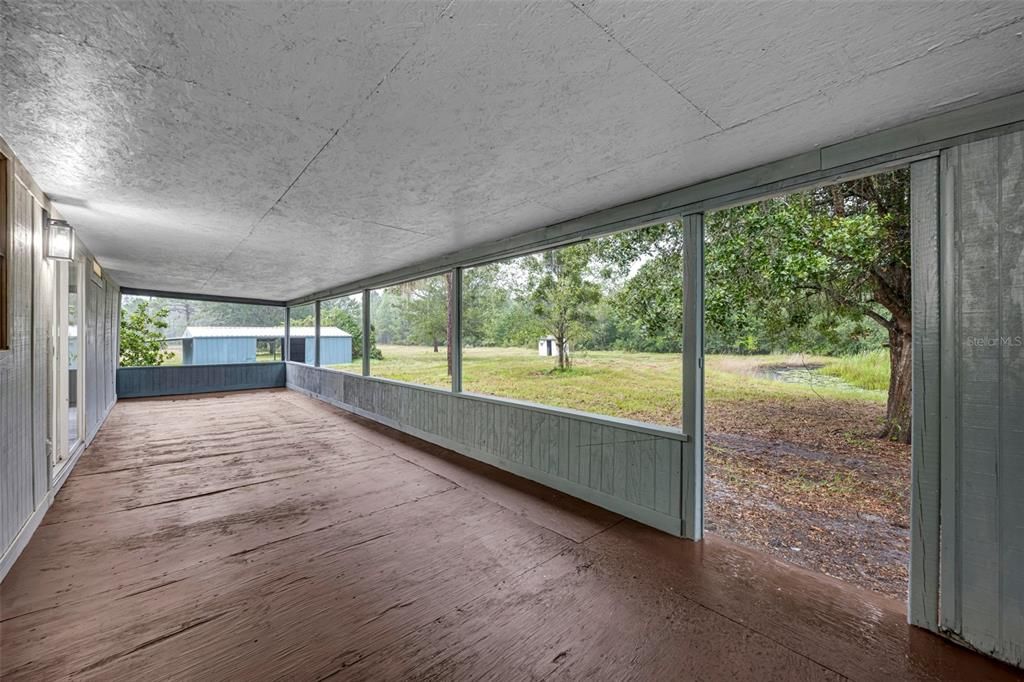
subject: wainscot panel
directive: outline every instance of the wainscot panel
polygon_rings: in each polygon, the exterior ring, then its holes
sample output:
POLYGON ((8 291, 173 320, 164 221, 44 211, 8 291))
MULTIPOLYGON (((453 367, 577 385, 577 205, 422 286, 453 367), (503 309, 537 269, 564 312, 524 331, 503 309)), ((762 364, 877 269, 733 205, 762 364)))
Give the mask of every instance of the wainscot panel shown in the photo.
POLYGON ((119 399, 127 398, 160 396, 281 387, 285 387, 285 365, 280 362, 258 362, 233 364, 143 367, 125 367, 117 369, 117 395, 119 399))
POLYGON ((288 388, 545 485, 675 535, 682 535, 683 523, 680 491, 689 483, 682 480, 682 445, 687 437, 671 429, 508 400, 470 394, 457 394, 442 390, 293 363, 286 364, 288 388))

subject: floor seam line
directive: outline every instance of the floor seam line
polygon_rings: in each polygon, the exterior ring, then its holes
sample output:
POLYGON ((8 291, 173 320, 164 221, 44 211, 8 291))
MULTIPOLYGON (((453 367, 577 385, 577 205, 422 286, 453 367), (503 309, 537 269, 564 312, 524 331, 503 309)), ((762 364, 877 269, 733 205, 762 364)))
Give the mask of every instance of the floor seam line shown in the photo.
POLYGON ((578 542, 579 545, 583 545, 587 543, 591 540, 607 532, 626 521, 626 517, 622 517, 613 523, 578 542))
MULTIPOLYGON (((205 566, 216 561, 221 561, 250 552, 259 550, 270 545, 291 540, 297 537, 327 530, 360 519, 369 517, 379 512, 386 511, 411 503, 426 499, 452 491, 457 487, 448 487, 443 490, 437 491, 392 505, 350 517, 336 522, 278 540, 265 543, 249 550, 245 550, 222 556, 204 559, 185 566, 181 566, 175 570, 175 574, 190 571, 198 567, 205 566)), ((122 588, 118 587, 87 595, 69 602, 27 611, 0 620, 0 624, 13 621, 19 618, 48 611, 70 605, 78 604, 122 588)), ((117 598, 125 598, 133 595, 124 595, 117 598)), ((165 584, 147 589, 157 589, 165 584)), ((173 582, 179 582, 188 578, 183 578, 173 582)))
MULTIPOLYGON (((583 544, 592 538, 612 528, 625 520, 625 517, 621 517, 614 523, 581 540, 577 540, 571 537, 567 536, 555 529, 543 525, 525 516, 520 512, 513 508, 509 507, 479 491, 468 487, 430 469, 418 462, 403 456, 393 449, 384 446, 374 442, 355 432, 354 436, 381 449, 384 453, 398 458, 428 473, 447 481, 453 485, 478 495, 501 508, 525 519, 534 525, 556 534, 565 539, 577 545, 583 544)), ((461 457, 466 457, 470 460, 484 464, 482 461, 456 452, 461 457)), ((344 418, 349 417, 350 413, 342 412, 341 416, 344 418)), ((339 411, 342 409, 326 403, 329 406, 339 411)), ((425 455, 435 457, 431 452, 424 452, 425 455)), ((518 478, 529 481, 528 479, 512 474, 518 478)), ((499 471, 505 471, 497 467, 499 471)), ((393 428, 382 425, 386 428, 393 428)))
MULTIPOLYGON (((738 620, 714 608, 691 596, 680 592, 682 598, 699 607, 707 610, 743 628, 748 631, 761 636, 781 647, 845 679, 850 679, 848 676, 815 659, 794 649, 760 630, 738 620)), ((619 521, 589 537, 580 544, 584 544, 624 522, 627 518, 623 517, 619 521)))
POLYGON ((756 628, 714 608, 693 597, 680 592, 682 598, 735 624, 752 633, 759 635, 788 651, 847 680, 852 678, 819 661, 793 648, 756 628))
MULTIPOLYGON (((318 682, 333 678, 349 667, 358 663, 391 646, 397 646, 410 637, 431 626, 439 620, 459 611, 464 607, 471 605, 487 596, 486 592, 455 606, 434 619, 414 628, 403 636, 388 644, 383 645, 358 658, 352 663, 343 666, 323 676, 317 678, 318 682)), ((507 581, 516 579, 546 564, 571 550, 573 546, 567 546, 550 556, 529 567, 522 570, 517 573, 514 572, 504 576, 491 584, 496 587, 507 581)), ((476 584, 482 584, 489 581, 481 580, 476 584)), ((565 538, 569 542, 574 542, 570 539, 565 538)))

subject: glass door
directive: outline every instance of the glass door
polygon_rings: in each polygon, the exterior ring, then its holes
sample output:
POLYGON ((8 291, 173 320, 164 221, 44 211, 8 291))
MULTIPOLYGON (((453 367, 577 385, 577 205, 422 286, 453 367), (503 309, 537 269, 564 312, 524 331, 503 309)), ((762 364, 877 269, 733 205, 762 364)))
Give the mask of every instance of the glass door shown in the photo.
POLYGON ((79 442, 83 440, 82 431, 84 421, 80 408, 84 376, 81 360, 84 349, 84 335, 80 336, 82 300, 80 281, 80 268, 77 262, 70 262, 66 264, 68 269, 67 288, 67 361, 65 370, 68 376, 67 408, 68 418, 68 452, 72 451, 79 442))
POLYGON ((54 420, 52 425, 53 439, 52 465, 55 471, 60 469, 83 438, 82 429, 85 423, 80 414, 83 375, 81 362, 83 347, 79 334, 81 301, 81 273, 77 262, 61 262, 56 264, 56 288, 54 326, 52 337, 54 341, 52 374, 54 378, 52 395, 54 420))

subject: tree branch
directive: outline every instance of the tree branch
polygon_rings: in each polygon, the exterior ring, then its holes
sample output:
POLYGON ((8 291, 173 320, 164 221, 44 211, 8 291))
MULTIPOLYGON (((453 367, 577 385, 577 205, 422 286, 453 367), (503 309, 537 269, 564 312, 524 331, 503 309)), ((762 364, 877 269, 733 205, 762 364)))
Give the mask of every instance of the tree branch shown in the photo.
POLYGON ((865 307, 863 311, 865 315, 873 319, 888 330, 892 329, 894 324, 894 320, 888 319, 869 308, 865 307))

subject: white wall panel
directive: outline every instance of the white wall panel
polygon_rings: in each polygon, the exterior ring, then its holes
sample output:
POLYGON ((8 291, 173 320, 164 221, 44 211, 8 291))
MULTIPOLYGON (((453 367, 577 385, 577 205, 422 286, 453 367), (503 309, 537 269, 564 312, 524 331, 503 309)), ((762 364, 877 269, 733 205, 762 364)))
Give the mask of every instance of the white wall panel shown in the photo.
MULTIPOLYGON (((0 139, 0 151, 9 158, 7 193, 11 232, 9 248, 10 267, 11 350, 0 351, 0 575, 2 579, 52 501, 54 483, 50 471, 47 425, 50 419, 50 398, 47 386, 50 355, 49 330, 53 314, 55 268, 43 258, 44 229, 41 210, 46 200, 23 168, 0 139)), ((81 412, 85 416, 88 436, 93 436, 115 400, 113 364, 116 360, 116 329, 119 301, 117 284, 104 276, 101 287, 88 279, 80 332, 85 338, 86 393, 81 412)), ((91 270, 91 257, 82 244, 78 245, 83 267, 91 270)))

